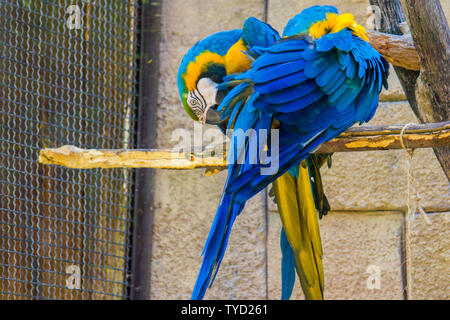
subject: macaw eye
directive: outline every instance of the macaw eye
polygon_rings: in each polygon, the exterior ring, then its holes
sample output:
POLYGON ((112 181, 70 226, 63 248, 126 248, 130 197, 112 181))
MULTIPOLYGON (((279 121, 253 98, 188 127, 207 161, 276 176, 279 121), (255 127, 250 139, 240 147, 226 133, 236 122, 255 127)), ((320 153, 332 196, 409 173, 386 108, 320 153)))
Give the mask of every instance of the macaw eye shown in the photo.
POLYGON ((198 105, 198 101, 194 99, 190 100, 189 103, 193 106, 194 106, 198 105))

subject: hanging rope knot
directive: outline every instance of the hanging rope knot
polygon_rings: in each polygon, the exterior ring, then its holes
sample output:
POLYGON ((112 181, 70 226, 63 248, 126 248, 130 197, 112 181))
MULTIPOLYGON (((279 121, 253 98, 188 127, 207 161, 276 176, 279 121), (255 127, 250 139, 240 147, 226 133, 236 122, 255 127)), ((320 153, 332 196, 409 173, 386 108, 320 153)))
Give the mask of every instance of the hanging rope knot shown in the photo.
POLYGON ((412 222, 415 218, 415 213, 418 211, 422 216, 429 225, 431 222, 422 206, 420 204, 421 197, 419 193, 419 189, 418 185, 413 176, 412 161, 415 149, 409 149, 404 140, 404 136, 406 131, 409 126, 416 125, 413 123, 407 123, 402 129, 400 135, 400 142, 402 147, 405 152, 406 157, 407 179, 408 200, 407 205, 408 209, 407 216, 412 222), (411 193, 414 193, 414 199, 412 199, 411 193))
POLYGON ((413 123, 407 123, 402 129, 400 135, 400 142, 402 147, 405 152, 407 173, 407 190, 408 194, 407 201, 407 208, 405 229, 406 255, 407 296, 410 301, 412 298, 412 265, 411 261, 412 257, 411 248, 411 229, 412 223, 415 219, 415 215, 418 210, 427 224, 432 224, 425 211, 420 204, 421 199, 418 186, 413 176, 412 161, 414 149, 408 149, 407 145, 405 145, 404 136, 405 132, 409 126, 414 125, 413 123), (412 199, 412 193, 414 193, 414 202, 412 199))

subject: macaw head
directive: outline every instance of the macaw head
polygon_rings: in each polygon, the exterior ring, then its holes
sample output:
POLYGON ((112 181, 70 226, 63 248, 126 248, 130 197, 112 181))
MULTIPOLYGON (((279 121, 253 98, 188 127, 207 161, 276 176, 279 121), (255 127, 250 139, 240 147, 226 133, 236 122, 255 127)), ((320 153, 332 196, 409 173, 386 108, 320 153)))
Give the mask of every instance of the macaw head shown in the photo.
POLYGON ((365 28, 356 23, 352 14, 346 13, 339 15, 338 10, 332 6, 320 6, 313 6, 302 11, 291 19, 286 26, 283 32, 283 37, 286 37, 298 35, 309 35, 315 40, 327 34, 340 32, 345 29, 351 30, 353 34, 368 42, 365 28))
POLYGON ((219 114, 216 110, 218 106, 228 91, 228 89, 218 90, 218 85, 223 82, 223 77, 230 74, 247 70, 251 65, 251 60, 244 52, 248 50, 242 39, 242 30, 233 30, 216 33, 196 43, 187 53, 182 60, 178 72, 177 78, 180 97, 186 111, 192 119, 206 123, 219 125, 228 119, 221 119, 219 114))

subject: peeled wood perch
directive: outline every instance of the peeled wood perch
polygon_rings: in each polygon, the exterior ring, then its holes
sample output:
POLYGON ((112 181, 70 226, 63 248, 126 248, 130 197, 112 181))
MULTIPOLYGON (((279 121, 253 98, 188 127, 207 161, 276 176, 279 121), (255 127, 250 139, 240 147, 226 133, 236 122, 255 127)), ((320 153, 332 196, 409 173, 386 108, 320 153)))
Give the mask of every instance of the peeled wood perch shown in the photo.
MULTIPOLYGON (((188 154, 168 149, 132 150, 117 149, 113 150, 82 149, 72 146, 65 146, 53 149, 41 149, 38 161, 43 164, 50 164, 59 165, 71 168, 87 169, 94 168, 149 168, 172 169, 186 169, 220 167, 226 167, 226 154, 214 155, 215 150, 224 147, 221 145, 209 145, 199 151, 193 150, 188 154)), ((370 126, 351 128, 337 138, 322 145, 316 153, 323 153, 401 149, 400 135, 403 125, 393 126, 370 126)), ((450 146, 450 121, 439 123, 413 125, 408 127, 403 136, 403 141, 408 148, 427 148, 439 146, 450 146)))
POLYGON ((409 70, 418 71, 421 69, 419 56, 414 45, 411 36, 403 36, 384 33, 373 31, 368 31, 367 33, 371 45, 391 63, 395 66, 409 70))

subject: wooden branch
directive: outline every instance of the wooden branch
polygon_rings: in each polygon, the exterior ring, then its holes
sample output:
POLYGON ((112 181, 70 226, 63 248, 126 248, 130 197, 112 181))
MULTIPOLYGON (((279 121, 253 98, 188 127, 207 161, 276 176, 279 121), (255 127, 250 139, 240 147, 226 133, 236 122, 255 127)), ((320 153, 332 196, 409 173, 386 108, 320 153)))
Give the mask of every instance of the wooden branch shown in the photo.
POLYGON ((419 98, 419 104, 425 104, 432 109, 430 115, 434 121, 445 121, 449 119, 450 101, 450 30, 439 0, 401 0, 411 32, 420 60, 422 68, 418 82, 419 98))
MULTIPOLYGON (((407 24, 400 0, 370 0, 370 4, 379 7, 381 12, 381 28, 377 31, 395 35, 401 35, 405 33, 400 26, 407 24)), ((419 116, 417 101, 415 99, 415 87, 416 81, 419 75, 419 71, 408 70, 394 65, 394 69, 398 77, 408 99, 411 107, 414 112, 419 118, 421 122, 425 122, 419 116)), ((427 121, 431 123, 436 121, 427 121)))
MULTIPOLYGON (((448 25, 440 4, 438 0, 421 1, 405 0, 370 0, 371 5, 377 5, 381 10, 381 31, 396 34, 402 34, 400 26, 407 20, 415 46, 419 56, 421 67, 421 72, 409 70, 396 66, 394 67, 413 111, 422 123, 449 121, 450 99, 450 74, 449 70, 450 36, 448 25)), ((433 148, 435 153, 449 181, 450 181, 450 146, 433 148)))
POLYGON ((390 62, 395 66, 404 68, 405 69, 419 71, 420 69, 420 62, 419 57, 411 38, 407 36, 403 36, 384 33, 373 31, 368 31, 367 34, 368 35, 370 44, 390 62))
MULTIPOLYGON (((414 97, 407 97, 417 103, 417 110, 419 119, 423 122, 431 122, 446 121, 450 119, 449 111, 450 105, 450 30, 439 0, 401 0, 402 5, 410 28, 412 37, 417 49, 422 67, 419 76, 415 85, 414 97)), ((449 181, 450 181, 450 146, 434 149, 436 155, 449 181)))
MULTIPOLYGON (((224 145, 211 145, 201 149, 195 149, 185 153, 168 149, 126 150, 108 150, 82 149, 72 146, 65 146, 54 149, 41 149, 38 161, 43 164, 53 164, 73 168, 85 169, 96 168, 149 168, 172 169, 217 168, 227 167, 224 145)), ((366 127, 351 128, 337 138, 322 145, 316 153, 323 153, 401 149, 400 134, 403 126, 364 126, 366 127)), ((447 122, 409 126, 403 137, 405 145, 412 148, 425 148, 450 145, 450 121, 447 122)))

